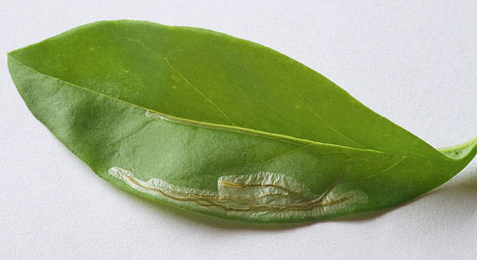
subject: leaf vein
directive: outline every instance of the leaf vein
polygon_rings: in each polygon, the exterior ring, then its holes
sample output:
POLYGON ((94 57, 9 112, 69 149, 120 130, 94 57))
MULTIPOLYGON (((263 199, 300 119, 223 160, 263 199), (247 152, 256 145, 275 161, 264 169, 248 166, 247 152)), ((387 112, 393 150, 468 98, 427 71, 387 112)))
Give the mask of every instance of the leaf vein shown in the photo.
POLYGON ((210 99, 202 92, 197 88, 188 80, 176 69, 172 66, 167 57, 164 57, 164 59, 168 66, 178 75, 186 82, 188 86, 189 86, 205 100, 217 109, 221 114, 223 116, 233 125, 236 125, 226 114, 221 108, 210 99))
POLYGON ((343 138, 349 141, 358 145, 363 146, 363 145, 349 137, 344 134, 336 129, 325 121, 310 105, 309 103, 302 95, 298 94, 297 94, 303 101, 307 107, 315 116, 317 118, 326 126, 334 132, 341 136, 343 138))
POLYGON ((402 156, 400 159, 388 167, 380 171, 379 172, 366 177, 363 179, 366 179, 378 176, 378 175, 382 174, 395 167, 403 161, 406 157, 407 156, 402 156))

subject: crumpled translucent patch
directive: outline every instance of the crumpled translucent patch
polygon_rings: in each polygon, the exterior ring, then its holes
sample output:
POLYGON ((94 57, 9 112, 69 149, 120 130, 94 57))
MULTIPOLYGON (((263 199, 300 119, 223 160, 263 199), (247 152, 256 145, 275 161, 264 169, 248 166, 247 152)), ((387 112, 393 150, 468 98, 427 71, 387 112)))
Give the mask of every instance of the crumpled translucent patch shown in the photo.
POLYGON ((299 217, 315 217, 341 209, 347 205, 359 203, 367 203, 368 197, 364 192, 353 190, 339 194, 335 193, 333 188, 321 194, 314 194, 304 185, 292 178, 283 174, 264 172, 247 175, 232 175, 219 177, 217 184, 218 192, 177 186, 154 177, 146 182, 135 177, 132 172, 118 167, 111 167, 107 173, 123 181, 133 189, 166 200, 171 200, 188 208, 218 212, 224 213, 228 215, 242 215, 249 218, 274 218, 281 217, 286 218, 294 216, 299 217))

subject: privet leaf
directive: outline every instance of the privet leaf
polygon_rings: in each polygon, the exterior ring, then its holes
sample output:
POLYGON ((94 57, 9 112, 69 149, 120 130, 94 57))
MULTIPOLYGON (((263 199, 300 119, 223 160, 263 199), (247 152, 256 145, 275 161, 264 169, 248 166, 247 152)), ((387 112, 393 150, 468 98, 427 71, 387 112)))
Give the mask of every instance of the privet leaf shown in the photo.
POLYGON ((8 56, 9 69, 16 86, 30 110, 66 146, 93 169, 96 174, 118 187, 151 199, 201 213, 237 220, 255 222, 295 222, 319 220, 353 213, 377 210, 394 206, 414 198, 444 183, 465 167, 477 152, 477 139, 460 146, 439 151, 408 132, 370 110, 323 76, 288 57, 260 45, 204 29, 166 26, 142 21, 105 21, 82 26, 36 44, 11 52, 8 56))

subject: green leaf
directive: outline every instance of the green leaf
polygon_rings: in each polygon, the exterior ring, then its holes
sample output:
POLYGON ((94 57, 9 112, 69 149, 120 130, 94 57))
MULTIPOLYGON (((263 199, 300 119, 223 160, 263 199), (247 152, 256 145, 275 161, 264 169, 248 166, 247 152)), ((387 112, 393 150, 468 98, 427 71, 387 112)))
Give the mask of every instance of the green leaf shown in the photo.
POLYGON ((120 188, 150 199, 205 214, 243 221, 258 222, 297 222, 318 220, 354 213, 378 210, 394 206, 417 197, 444 183, 464 168, 477 153, 477 139, 460 146, 438 151, 415 136, 367 108, 322 75, 275 51, 254 43, 204 29, 166 26, 142 21, 105 21, 82 26, 36 44, 9 53, 8 61, 10 72, 17 88, 33 115, 76 155, 89 165, 96 174, 120 188))

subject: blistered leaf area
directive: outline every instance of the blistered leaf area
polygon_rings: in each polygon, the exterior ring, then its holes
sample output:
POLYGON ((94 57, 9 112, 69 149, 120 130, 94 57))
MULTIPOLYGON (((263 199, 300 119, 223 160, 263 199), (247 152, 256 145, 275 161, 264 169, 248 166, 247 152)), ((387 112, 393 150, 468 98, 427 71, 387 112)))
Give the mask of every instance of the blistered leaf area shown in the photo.
POLYGON ((248 175, 233 175, 220 177, 217 182, 218 192, 176 186, 157 178, 153 178, 146 181, 136 178, 132 172, 118 167, 113 167, 107 172, 112 176, 124 182, 132 188, 140 192, 165 200, 180 204, 185 207, 200 210, 206 210, 233 216, 242 216, 259 220, 281 218, 299 218, 318 217, 332 212, 352 204, 365 204, 369 200, 364 192, 353 190, 338 194, 330 190, 318 195, 313 193, 302 184, 298 183, 295 179, 282 174, 264 172, 248 175))

